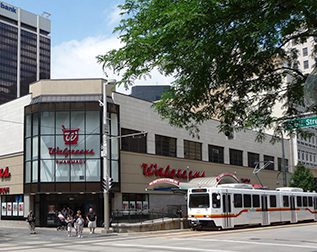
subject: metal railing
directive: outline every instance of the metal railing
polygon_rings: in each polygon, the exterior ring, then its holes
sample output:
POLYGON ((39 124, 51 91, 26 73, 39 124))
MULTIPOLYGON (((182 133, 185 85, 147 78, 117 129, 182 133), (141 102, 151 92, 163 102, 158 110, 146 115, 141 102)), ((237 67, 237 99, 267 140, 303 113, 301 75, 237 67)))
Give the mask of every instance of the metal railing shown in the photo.
POLYGON ((149 210, 134 210, 130 209, 128 210, 116 210, 112 211, 111 219, 111 223, 115 224, 124 223, 138 223, 143 224, 141 223, 148 222, 152 223, 155 221, 162 221, 162 222, 167 219, 181 218, 182 216, 182 211, 170 212, 172 211, 166 212, 167 211, 149 210))

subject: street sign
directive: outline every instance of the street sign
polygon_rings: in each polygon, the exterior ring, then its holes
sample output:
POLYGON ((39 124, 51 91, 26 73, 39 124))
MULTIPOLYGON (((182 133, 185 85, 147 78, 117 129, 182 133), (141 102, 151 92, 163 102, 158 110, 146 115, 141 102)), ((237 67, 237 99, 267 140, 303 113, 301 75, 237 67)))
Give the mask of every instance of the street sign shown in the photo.
POLYGON ((312 127, 316 127, 317 125, 317 116, 312 116, 314 117, 300 118, 294 119, 286 121, 284 124, 285 129, 303 128, 312 127))

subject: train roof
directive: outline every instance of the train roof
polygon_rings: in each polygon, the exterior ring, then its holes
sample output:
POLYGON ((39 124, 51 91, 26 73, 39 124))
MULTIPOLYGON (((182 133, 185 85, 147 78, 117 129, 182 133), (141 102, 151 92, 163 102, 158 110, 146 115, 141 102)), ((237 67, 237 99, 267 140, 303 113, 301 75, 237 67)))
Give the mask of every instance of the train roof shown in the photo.
POLYGON ((290 193, 288 192, 297 193, 316 193, 315 191, 311 192, 303 192, 305 191, 301 188, 293 187, 280 187, 275 189, 261 188, 254 188, 251 184, 237 183, 233 183, 229 184, 222 184, 215 187, 202 186, 200 187, 193 187, 189 189, 205 188, 224 189, 229 189, 240 190, 238 189, 245 190, 264 191, 277 192, 281 192, 290 193))

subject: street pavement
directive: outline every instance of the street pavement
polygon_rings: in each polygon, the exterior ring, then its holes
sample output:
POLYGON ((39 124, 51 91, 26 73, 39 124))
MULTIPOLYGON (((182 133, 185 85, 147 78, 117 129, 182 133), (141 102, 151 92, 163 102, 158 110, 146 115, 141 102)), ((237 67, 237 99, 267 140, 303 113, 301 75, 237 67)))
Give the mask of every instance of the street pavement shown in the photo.
POLYGON ((118 251, 137 252, 162 251, 223 252, 243 252, 247 251, 266 252, 270 251, 287 252, 299 251, 302 252, 317 252, 317 223, 307 223, 267 227, 260 227, 236 230, 218 231, 206 231, 174 230, 137 233, 111 234, 105 234, 101 232, 101 228, 96 229, 96 234, 90 235, 86 227, 84 231, 83 238, 73 237, 67 237, 66 231, 58 231, 52 228, 36 228, 37 234, 33 235, 29 234, 27 223, 22 222, 6 221, 0 221, 0 251, 21 251, 25 252, 32 251, 64 251, 68 250, 75 251, 118 251))

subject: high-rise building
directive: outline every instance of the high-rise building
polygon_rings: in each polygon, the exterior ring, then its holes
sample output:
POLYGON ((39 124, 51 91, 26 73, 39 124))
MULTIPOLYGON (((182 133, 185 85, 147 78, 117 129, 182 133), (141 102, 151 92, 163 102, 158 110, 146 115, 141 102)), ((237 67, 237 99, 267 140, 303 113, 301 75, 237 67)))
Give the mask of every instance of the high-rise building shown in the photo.
MULTIPOLYGON (((315 135, 310 138, 304 138, 300 136, 294 138, 294 163, 295 165, 299 162, 303 164, 308 168, 317 169, 317 127, 310 127, 312 128, 306 129, 315 135)), ((302 43, 294 40, 289 41, 286 45, 286 49, 291 50, 296 49, 298 57, 295 66, 304 74, 310 74, 314 69, 317 61, 317 57, 314 51, 314 47, 316 46, 317 42, 317 37, 308 37, 307 40, 302 43)))
POLYGON ((28 94, 29 90, 29 84, 40 79, 50 79, 50 56, 51 54, 50 21, 47 17, 36 15, 6 3, 0 1, 0 105, 21 96, 28 94))

